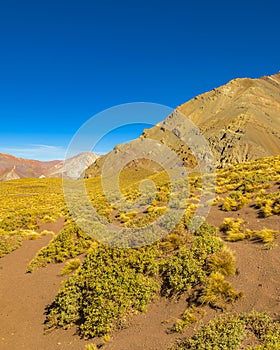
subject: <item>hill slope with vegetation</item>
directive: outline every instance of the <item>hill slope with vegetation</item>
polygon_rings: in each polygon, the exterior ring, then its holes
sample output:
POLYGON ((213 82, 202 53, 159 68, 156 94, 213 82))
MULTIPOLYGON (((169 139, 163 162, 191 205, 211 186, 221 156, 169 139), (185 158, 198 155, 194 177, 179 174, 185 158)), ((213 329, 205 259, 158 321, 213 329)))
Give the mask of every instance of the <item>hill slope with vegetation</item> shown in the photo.
MULTIPOLYGON (((156 313, 157 322, 162 324, 157 342, 146 340, 145 349, 168 349, 168 344, 175 349, 199 349, 198 344, 206 344, 205 349, 218 349, 221 344, 226 348, 236 350, 242 345, 244 349, 276 349, 280 346, 278 318, 280 314, 277 289, 270 289, 271 307, 263 299, 255 314, 251 303, 255 293, 251 294, 254 281, 246 278, 256 266, 242 263, 244 249, 254 254, 250 259, 257 261, 258 254, 265 254, 267 261, 257 268, 262 270, 258 284, 273 285, 279 275, 279 264, 269 265, 270 257, 278 256, 280 199, 280 157, 276 156, 248 162, 217 171, 217 184, 211 210, 206 222, 194 231, 189 227, 196 208, 200 205, 202 183, 199 175, 192 174, 188 175, 189 197, 180 202, 185 212, 179 224, 166 236, 146 246, 132 249, 110 247, 85 234, 73 220, 65 203, 61 179, 17 180, 1 183, 0 240, 0 252, 2 259, 13 250, 18 249, 26 239, 33 240, 50 232, 38 233, 41 222, 52 222, 63 216, 65 220, 64 229, 57 234, 53 234, 49 243, 38 252, 26 267, 26 272, 40 274, 41 269, 50 264, 63 264, 62 275, 67 276, 56 296, 47 308, 45 329, 49 332, 56 328, 68 328, 75 326, 82 337, 91 338, 93 343, 106 349, 124 349, 137 348, 126 339, 126 345, 120 345, 123 332, 128 332, 134 319, 144 311, 149 319, 151 306, 165 299, 176 309, 177 302, 182 308, 175 319, 161 319, 161 312, 156 313), (113 341, 106 344, 110 334, 113 341), (269 311, 271 316, 265 315, 264 311, 269 311)), ((121 227, 134 227, 152 222, 164 213, 170 196, 170 184, 166 173, 140 168, 137 173, 127 166, 120 175, 121 191, 128 202, 132 202, 139 197, 139 185, 143 179, 153 179, 158 193, 145 212, 141 213, 120 210, 109 203, 103 191, 101 178, 86 179, 89 199, 103 218, 121 227)), ((259 291, 260 298, 264 298, 266 293, 259 291)), ((180 187, 176 195, 180 196, 180 187)))

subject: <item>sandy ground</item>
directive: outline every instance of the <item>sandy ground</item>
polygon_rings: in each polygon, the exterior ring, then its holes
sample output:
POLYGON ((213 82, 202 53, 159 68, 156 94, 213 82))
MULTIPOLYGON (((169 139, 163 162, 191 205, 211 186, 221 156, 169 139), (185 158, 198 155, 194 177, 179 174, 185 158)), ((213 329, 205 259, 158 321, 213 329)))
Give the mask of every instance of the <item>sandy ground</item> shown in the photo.
MULTIPOLYGON (((0 346, 1 350, 22 349, 34 350, 67 349, 84 350, 86 342, 75 333, 75 327, 69 330, 57 330, 45 335, 43 323, 45 318, 44 311, 45 307, 52 302, 59 289, 62 278, 59 274, 63 264, 54 265, 52 264, 31 274, 25 274, 26 266, 40 248, 47 244, 50 237, 46 236, 38 240, 32 241, 25 241, 21 248, 6 256, 0 260, 0 346)), ((230 279, 234 286, 239 290, 244 292, 244 297, 234 305, 232 311, 250 311, 254 309, 260 311, 269 311, 274 318, 280 320, 280 286, 279 282, 280 262, 280 239, 278 238, 276 247, 271 250, 266 250, 263 245, 250 242, 244 242, 230 243, 229 245, 235 252, 239 274, 230 279)), ((186 302, 184 296, 178 301, 160 298, 150 305, 147 312, 128 318, 126 327, 120 330, 114 331, 111 336, 111 341, 105 344, 101 349, 108 350, 166 350, 170 344, 183 335, 169 334, 168 330, 186 307, 186 302)), ((219 226, 225 217, 239 217, 246 218, 247 226, 253 229, 266 227, 279 230, 280 216, 275 216, 264 219, 258 218, 256 211, 250 207, 246 207, 239 211, 227 213, 219 211, 217 207, 213 207, 208 217, 209 223, 219 226)), ((63 227, 63 219, 53 224, 44 225, 41 229, 49 229, 57 232, 63 227)), ((215 312, 209 311, 207 317, 213 316, 215 312)), ((100 344, 100 339, 94 342, 100 344)))
MULTIPOLYGON (((81 341, 77 335, 73 335, 75 330, 66 331, 58 330, 44 336, 44 322, 45 318, 44 311, 45 307, 52 302, 60 287, 60 284, 63 278, 59 276, 63 264, 56 265, 52 264, 31 274, 26 274, 25 271, 29 262, 35 255, 38 250, 47 244, 51 237, 46 235, 40 239, 32 241, 24 241, 23 246, 0 260, 0 349, 5 350, 24 349, 28 350, 71 349, 84 349, 86 343, 81 341)), ((46 229, 51 230, 57 233, 62 229, 64 220, 60 219, 55 223, 42 225, 41 230, 46 229)))

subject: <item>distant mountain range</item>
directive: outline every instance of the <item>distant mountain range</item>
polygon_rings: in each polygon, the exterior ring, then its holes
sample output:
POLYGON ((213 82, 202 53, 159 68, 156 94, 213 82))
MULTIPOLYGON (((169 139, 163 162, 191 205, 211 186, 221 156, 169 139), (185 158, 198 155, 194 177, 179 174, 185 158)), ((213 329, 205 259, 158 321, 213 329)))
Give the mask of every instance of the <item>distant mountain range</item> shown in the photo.
POLYGON ((60 160, 44 161, 32 160, 14 157, 12 155, 0 153, 0 181, 14 180, 24 178, 39 178, 48 177, 55 178, 63 176, 70 179, 78 179, 88 167, 98 158, 97 154, 90 152, 84 152, 66 160, 65 162, 60 160))
MULTIPOLYGON (((184 122, 180 125, 176 125, 172 131, 166 130, 166 125, 179 114, 188 118, 197 126, 208 141, 218 167, 224 167, 267 156, 280 154, 280 72, 274 75, 262 77, 257 79, 244 78, 240 79, 234 79, 225 85, 198 96, 176 108, 172 114, 164 121, 149 129, 144 130, 140 138, 128 143, 117 146, 110 154, 118 153, 129 154, 143 138, 156 140, 159 144, 165 145, 177 153, 186 166, 195 166, 196 161, 189 148, 178 136, 184 133, 188 124, 184 122)), ((85 176, 90 177, 99 175, 102 167, 108 155, 101 157, 86 170, 85 176)), ((140 159, 141 166, 146 166, 144 161, 140 159)))

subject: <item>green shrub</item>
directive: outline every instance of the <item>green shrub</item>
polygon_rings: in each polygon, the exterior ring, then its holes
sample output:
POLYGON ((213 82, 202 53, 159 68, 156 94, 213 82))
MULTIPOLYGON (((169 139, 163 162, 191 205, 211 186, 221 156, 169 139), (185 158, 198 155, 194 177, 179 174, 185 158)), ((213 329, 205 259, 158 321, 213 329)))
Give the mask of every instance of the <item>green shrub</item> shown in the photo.
POLYGON ((163 279, 162 292, 164 294, 170 296, 183 293, 190 290, 191 288, 205 280, 206 276, 206 272, 203 268, 202 264, 199 260, 194 257, 194 253, 188 248, 183 246, 179 250, 174 256, 172 256, 166 261, 162 264, 161 273, 163 279))
POLYGON ((218 350, 222 349, 229 350, 237 350, 241 349, 252 350, 280 350, 280 326, 278 322, 274 322, 266 313, 253 312, 249 313, 244 313, 237 315, 226 315, 218 317, 211 321, 207 324, 200 327, 194 335, 190 338, 182 340, 172 349, 181 350, 218 350), (256 339, 260 345, 255 346, 249 342, 252 339, 251 343, 256 339), (246 337, 246 349, 243 342, 246 337))
POLYGON ((22 236, 17 234, 12 234, 8 235, 0 235, 0 258, 6 255, 19 248, 22 244, 22 236))
POLYGON ((193 306, 187 309, 186 309, 181 318, 176 321, 171 330, 173 332, 181 332, 185 330, 202 318, 206 313, 206 311, 200 308, 193 306))
POLYGON ((82 335, 86 337, 102 336, 108 333, 116 323, 120 321, 125 314, 140 311, 145 311, 147 303, 151 300, 155 293, 159 288, 157 283, 153 277, 157 270, 157 265, 156 261, 157 253, 154 248, 139 249, 139 250, 112 248, 101 245, 95 245, 87 256, 81 268, 67 280, 55 299, 49 310, 47 318, 47 327, 50 328, 59 326, 64 327, 68 327, 75 323, 79 323, 79 330, 82 335))
POLYGON ((249 314, 244 313, 238 317, 245 323, 247 328, 262 344, 256 347, 248 346, 247 350, 280 350, 280 325, 278 322, 274 322, 269 315, 265 312, 261 313, 254 311, 249 314))
POLYGON ((188 339, 180 343, 179 347, 175 348, 178 350, 219 350, 223 349, 228 350, 236 350, 240 348, 242 341, 246 336, 246 331, 243 323, 237 318, 233 316, 229 316, 225 317, 221 317, 210 322, 206 325, 199 328, 195 335, 188 339))
POLYGON ((92 242, 91 238, 82 232, 82 231, 77 225, 72 223, 65 228, 56 236, 51 240, 47 246, 42 248, 36 255, 32 261, 28 265, 26 272, 32 272, 37 269, 45 266, 49 263, 53 262, 57 263, 62 262, 69 258, 72 258, 76 256, 85 252, 90 246, 92 242))

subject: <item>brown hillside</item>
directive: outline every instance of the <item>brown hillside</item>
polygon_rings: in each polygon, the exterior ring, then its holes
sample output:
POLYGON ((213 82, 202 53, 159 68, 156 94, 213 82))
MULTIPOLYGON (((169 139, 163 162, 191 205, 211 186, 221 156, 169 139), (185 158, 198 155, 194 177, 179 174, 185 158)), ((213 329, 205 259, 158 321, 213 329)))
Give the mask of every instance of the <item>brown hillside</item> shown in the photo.
POLYGON ((209 141, 216 158, 219 165, 224 166, 228 164, 234 164, 248 160, 279 154, 280 150, 280 73, 271 76, 254 79, 236 79, 231 81, 227 84, 197 97, 176 109, 192 120, 202 131, 209 141))
MULTIPOLYGON (((152 128, 145 130, 140 138, 129 143, 117 146, 109 155, 121 153, 127 155, 131 153, 131 149, 135 147, 143 138, 155 140, 160 144, 164 144, 177 153, 186 166, 192 166, 196 163, 191 155, 188 145, 177 136, 183 135, 188 127, 187 121, 184 125, 176 125, 174 120, 175 127, 171 131, 172 119, 179 115, 188 117, 201 131, 209 143, 218 167, 222 167, 267 156, 279 154, 280 150, 280 73, 271 76, 254 79, 245 78, 232 80, 227 84, 211 91, 198 96, 186 103, 181 105, 164 121, 152 128)), ((97 160, 86 172, 86 177, 99 175, 107 155, 97 160)), ((140 165, 144 166, 142 160, 140 165)))
POLYGON ((40 178, 44 177, 57 178, 64 176, 66 178, 78 178, 84 171, 84 170, 94 162, 98 156, 97 154, 90 152, 84 152, 68 159, 64 162, 63 160, 43 161, 25 159, 12 156, 12 155, 0 153, 0 181, 5 181, 23 178, 40 178))

